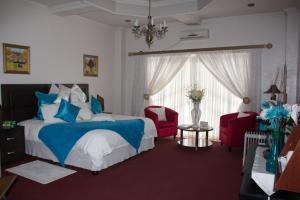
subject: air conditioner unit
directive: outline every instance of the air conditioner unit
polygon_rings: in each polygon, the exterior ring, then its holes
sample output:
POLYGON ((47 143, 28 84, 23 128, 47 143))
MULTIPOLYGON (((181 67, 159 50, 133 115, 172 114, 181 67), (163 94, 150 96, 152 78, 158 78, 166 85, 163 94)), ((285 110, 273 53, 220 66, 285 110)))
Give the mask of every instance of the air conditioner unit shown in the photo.
POLYGON ((209 37, 209 30, 207 29, 201 29, 197 30, 191 30, 181 31, 180 34, 180 39, 183 40, 191 40, 204 39, 208 39, 209 37))

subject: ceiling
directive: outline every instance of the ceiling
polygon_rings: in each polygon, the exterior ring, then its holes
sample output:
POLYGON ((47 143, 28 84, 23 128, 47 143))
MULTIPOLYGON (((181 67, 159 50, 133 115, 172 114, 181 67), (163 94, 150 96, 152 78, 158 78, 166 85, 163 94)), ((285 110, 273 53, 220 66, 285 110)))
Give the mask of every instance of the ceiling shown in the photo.
MULTIPOLYGON (((160 23, 164 18, 169 22, 178 21, 187 24, 199 24, 203 18, 204 19, 218 17, 233 16, 280 11, 286 8, 300 8, 300 0, 152 0, 151 7, 151 13, 154 17, 155 23, 160 23), (255 7, 248 7, 248 3, 254 3, 255 7)), ((134 20, 138 19, 143 23, 148 15, 148 8, 149 0, 30 0, 48 7, 50 12, 57 15, 63 16, 78 15, 93 20, 115 26, 123 26, 128 27, 132 25, 134 20), (131 20, 131 22, 125 22, 125 20, 131 20)))

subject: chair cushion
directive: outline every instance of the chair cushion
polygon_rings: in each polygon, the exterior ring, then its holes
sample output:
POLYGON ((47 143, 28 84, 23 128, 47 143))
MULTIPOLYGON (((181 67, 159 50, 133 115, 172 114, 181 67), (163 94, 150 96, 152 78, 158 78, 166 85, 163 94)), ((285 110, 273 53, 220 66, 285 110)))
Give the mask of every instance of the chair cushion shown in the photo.
POLYGON ((160 121, 159 123, 158 121, 158 126, 161 128, 172 127, 176 127, 177 126, 176 123, 172 122, 164 121, 160 121))
POLYGON ((250 116, 250 114, 242 112, 239 112, 237 116, 237 118, 241 118, 250 116))
POLYGON ((163 107, 159 107, 161 108, 150 108, 148 109, 157 114, 159 122, 160 121, 167 121, 165 110, 165 108, 163 107))

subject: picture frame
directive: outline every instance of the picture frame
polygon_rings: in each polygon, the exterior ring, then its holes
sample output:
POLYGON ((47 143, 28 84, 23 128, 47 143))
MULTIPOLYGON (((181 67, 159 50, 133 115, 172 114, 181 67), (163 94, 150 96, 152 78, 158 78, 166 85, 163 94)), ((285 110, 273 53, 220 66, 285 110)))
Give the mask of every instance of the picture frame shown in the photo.
POLYGON ((83 55, 83 75, 85 76, 89 76, 98 77, 98 56, 92 55, 85 55, 87 54, 83 55))
POLYGON ((3 69, 4 73, 23 74, 30 74, 30 47, 28 46, 19 45, 13 44, 3 43, 3 69))

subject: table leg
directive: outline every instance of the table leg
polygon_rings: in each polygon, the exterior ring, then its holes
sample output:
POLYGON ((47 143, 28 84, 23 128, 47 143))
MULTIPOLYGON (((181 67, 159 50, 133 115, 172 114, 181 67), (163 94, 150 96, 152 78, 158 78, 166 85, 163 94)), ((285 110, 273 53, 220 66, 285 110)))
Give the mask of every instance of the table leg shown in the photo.
POLYGON ((199 133, 200 132, 196 131, 196 137, 195 146, 195 150, 199 149, 198 148, 199 137, 199 133))
POLYGON ((208 146, 208 131, 206 131, 206 146, 208 146))
POLYGON ((181 128, 180 133, 180 143, 182 146, 183 140, 183 130, 181 128))

